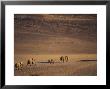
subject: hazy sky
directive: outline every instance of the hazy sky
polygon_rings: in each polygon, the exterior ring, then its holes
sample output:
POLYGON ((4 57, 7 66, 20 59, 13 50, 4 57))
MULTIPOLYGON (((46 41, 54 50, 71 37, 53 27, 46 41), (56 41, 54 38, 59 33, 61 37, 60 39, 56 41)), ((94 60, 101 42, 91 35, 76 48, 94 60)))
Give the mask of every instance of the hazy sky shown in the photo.
POLYGON ((83 15, 56 15, 50 14, 52 15, 46 14, 48 15, 43 14, 39 15, 40 14, 33 15, 23 14, 15 14, 14 19, 14 29, 15 43, 14 41, 15 49, 15 54, 65 54, 84 53, 96 53, 97 49, 97 15, 93 14, 83 15))

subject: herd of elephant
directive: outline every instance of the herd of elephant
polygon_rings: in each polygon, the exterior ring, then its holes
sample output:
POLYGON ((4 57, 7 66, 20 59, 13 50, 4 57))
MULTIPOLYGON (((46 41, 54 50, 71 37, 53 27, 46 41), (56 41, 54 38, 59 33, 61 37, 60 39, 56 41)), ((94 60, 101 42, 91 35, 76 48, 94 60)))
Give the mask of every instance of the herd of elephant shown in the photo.
MULTIPOLYGON (((16 70, 21 70, 23 67, 23 62, 16 62, 18 63, 14 63, 16 64, 14 65, 16 70)), ((30 65, 36 64, 35 59, 32 58, 32 59, 27 60, 27 64, 25 65, 30 66, 32 66, 30 65)), ((60 62, 65 63, 63 62, 68 62, 68 58, 69 60, 68 56, 61 56, 59 60, 60 62)), ((56 63, 55 62, 53 59, 49 59, 47 63, 52 64, 56 63)))
MULTIPOLYGON (((60 61, 64 63, 64 62, 68 62, 68 56, 61 56, 60 59, 60 61)), ((51 59, 47 61, 49 62, 47 63, 53 64, 56 62, 52 59, 51 59)))

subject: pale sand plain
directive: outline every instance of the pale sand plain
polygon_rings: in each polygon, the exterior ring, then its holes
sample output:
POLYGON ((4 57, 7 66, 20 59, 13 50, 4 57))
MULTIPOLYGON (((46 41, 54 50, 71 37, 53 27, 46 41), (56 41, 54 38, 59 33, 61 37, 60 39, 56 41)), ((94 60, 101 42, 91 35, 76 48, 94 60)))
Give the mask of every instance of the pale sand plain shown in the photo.
POLYGON ((97 58, 96 54, 68 54, 66 55, 62 54, 60 55, 15 55, 14 63, 21 62, 22 60, 23 64, 23 68, 20 70, 18 70, 14 69, 14 75, 17 76, 97 76, 97 58), (69 61, 64 63, 61 62, 60 59, 61 56, 67 56, 69 57, 69 61), (31 65, 32 66, 27 65, 27 60, 32 58, 35 59, 35 64, 31 65), (52 59, 56 62, 54 64, 50 64, 48 63, 48 59, 52 59), (82 60, 87 60, 85 61, 80 61, 82 60), (90 60, 92 61, 89 61, 90 60))

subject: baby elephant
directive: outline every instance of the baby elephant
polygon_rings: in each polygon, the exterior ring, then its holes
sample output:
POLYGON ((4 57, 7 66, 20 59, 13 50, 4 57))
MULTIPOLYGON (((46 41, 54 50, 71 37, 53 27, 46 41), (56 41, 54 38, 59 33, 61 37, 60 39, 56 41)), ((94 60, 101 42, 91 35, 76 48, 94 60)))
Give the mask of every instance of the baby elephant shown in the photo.
POLYGON ((52 59, 47 61, 49 62, 47 63, 54 64, 54 60, 52 59))

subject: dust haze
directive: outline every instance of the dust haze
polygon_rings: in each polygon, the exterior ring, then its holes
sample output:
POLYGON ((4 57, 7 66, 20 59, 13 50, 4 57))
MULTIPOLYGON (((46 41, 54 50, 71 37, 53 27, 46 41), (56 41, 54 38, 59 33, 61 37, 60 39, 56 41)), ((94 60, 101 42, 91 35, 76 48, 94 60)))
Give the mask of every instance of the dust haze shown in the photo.
POLYGON ((19 63, 23 64, 23 66, 21 69, 16 67, 19 67, 19 65, 14 68, 14 74, 17 76, 58 76, 56 75, 67 76, 81 75, 88 76, 96 76, 97 74, 97 14, 15 14, 14 17, 14 63, 18 64, 19 63), (27 60, 34 60, 33 65, 27 65, 27 60), (66 55, 68 57, 68 61, 63 60, 62 62, 61 57, 62 56, 65 58, 66 55))

